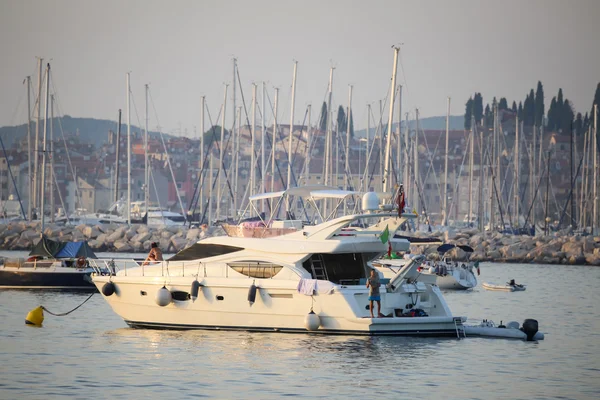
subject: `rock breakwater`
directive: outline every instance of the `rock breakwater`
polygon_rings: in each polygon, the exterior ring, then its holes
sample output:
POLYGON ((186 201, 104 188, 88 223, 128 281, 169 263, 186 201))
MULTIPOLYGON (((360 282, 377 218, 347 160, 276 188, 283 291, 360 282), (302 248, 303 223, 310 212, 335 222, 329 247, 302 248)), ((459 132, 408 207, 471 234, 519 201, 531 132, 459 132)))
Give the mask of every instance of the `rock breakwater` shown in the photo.
MULTIPOLYGON (((438 237, 442 243, 452 243, 458 245, 466 245, 472 247, 474 251, 470 258, 473 261, 484 261, 520 263, 562 264, 579 265, 600 265, 600 236, 593 237, 568 234, 543 236, 507 235, 497 232, 490 232, 482 233, 474 229, 466 229, 456 232, 438 232, 426 235, 418 233, 416 237, 438 237)), ((439 244, 433 245, 411 245, 411 253, 416 254, 425 254, 429 260, 438 260, 440 256, 436 250, 439 244)), ((463 260, 467 259, 467 253, 455 247, 449 254, 452 259, 463 260)))
MULTIPOLYGON (((474 250, 470 260, 479 261, 558 264, 600 265, 600 237, 582 236, 569 234, 533 237, 529 236, 507 235, 499 233, 482 233, 474 229, 466 229, 454 232, 414 233, 415 237, 438 237, 440 242, 471 246, 474 250)), ((70 226, 47 225, 43 232, 48 238, 60 241, 78 241, 87 240, 93 250, 100 252, 147 253, 152 242, 157 242, 164 253, 174 253, 192 245, 202 238, 226 234, 221 227, 191 228, 179 226, 154 227, 143 225, 133 225, 102 224, 70 226)), ((30 250, 40 237, 40 224, 19 221, 0 225, 0 250, 30 250)), ((413 254, 424 254, 432 261, 440 258, 436 250, 439 244, 432 245, 414 245, 410 247, 413 254)), ((466 253, 459 249, 455 249, 448 255, 457 260, 466 259, 466 253)))
MULTIPOLYGON (((222 228, 211 227, 207 228, 189 228, 181 226, 171 226, 155 227, 135 224, 130 226, 113 224, 64 226, 54 225, 47 225, 44 230, 44 235, 51 239, 64 242, 71 241, 81 241, 86 240, 92 249, 99 252, 145 253, 149 251, 152 242, 157 242, 164 253, 174 253, 192 245, 202 238, 217 235, 224 234, 222 228)), ((36 222, 31 223, 19 221, 0 225, 0 250, 30 250, 34 244, 40 239, 40 224, 36 222)))

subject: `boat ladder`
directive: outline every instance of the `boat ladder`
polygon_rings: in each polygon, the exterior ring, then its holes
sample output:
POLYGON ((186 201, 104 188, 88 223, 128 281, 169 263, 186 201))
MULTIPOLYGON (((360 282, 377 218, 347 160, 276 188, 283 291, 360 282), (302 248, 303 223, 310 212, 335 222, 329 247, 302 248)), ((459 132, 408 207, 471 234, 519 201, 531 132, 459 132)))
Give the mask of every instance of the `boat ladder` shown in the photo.
POLYGON ((325 269, 323 260, 320 257, 315 259, 311 259, 311 264, 312 274, 315 279, 326 280, 328 280, 327 272, 325 269))
POLYGON ((456 331, 457 337, 459 340, 460 338, 460 333, 462 332, 464 338, 467 338, 465 328, 463 324, 462 319, 461 317, 453 317, 453 319, 456 331))

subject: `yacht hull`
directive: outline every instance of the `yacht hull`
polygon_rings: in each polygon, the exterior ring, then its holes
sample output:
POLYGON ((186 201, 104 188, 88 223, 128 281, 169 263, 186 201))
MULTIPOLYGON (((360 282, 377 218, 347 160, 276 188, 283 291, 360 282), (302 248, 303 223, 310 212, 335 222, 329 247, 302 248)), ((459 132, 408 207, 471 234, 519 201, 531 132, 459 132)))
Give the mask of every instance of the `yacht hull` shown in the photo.
POLYGON ((253 280, 242 280, 234 284, 218 280, 211 282, 204 281, 196 300, 187 299, 192 285, 192 279, 155 277, 138 278, 94 276, 93 280, 100 292, 109 279, 115 286, 115 293, 104 297, 114 311, 132 328, 142 328, 188 330, 198 329, 211 330, 234 330, 347 335, 442 336, 457 336, 457 330, 453 316, 395 317, 393 312, 398 303, 406 303, 410 301, 408 296, 400 296, 396 293, 382 293, 382 313, 390 316, 379 318, 370 318, 368 308, 368 295, 360 288, 306 296, 298 292, 294 284, 266 282, 255 282, 258 287, 255 302, 251 305, 248 300, 248 292, 253 280), (176 293, 178 297, 162 308, 156 303, 156 295, 163 285, 172 293, 176 293), (312 308, 319 317, 320 323, 317 330, 309 330, 305 324, 306 317, 312 308))

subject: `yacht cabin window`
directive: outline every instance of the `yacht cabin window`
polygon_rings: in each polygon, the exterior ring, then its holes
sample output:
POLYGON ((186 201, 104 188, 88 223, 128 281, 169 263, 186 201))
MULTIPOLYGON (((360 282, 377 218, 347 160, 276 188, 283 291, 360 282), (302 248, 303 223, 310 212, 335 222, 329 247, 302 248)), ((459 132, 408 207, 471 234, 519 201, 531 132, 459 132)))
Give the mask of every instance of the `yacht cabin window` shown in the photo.
POLYGON ((282 270, 282 266, 270 263, 265 262, 251 261, 242 261, 240 262, 236 262, 228 263, 228 266, 237 272, 246 276, 253 278, 265 279, 269 279, 273 277, 282 270))

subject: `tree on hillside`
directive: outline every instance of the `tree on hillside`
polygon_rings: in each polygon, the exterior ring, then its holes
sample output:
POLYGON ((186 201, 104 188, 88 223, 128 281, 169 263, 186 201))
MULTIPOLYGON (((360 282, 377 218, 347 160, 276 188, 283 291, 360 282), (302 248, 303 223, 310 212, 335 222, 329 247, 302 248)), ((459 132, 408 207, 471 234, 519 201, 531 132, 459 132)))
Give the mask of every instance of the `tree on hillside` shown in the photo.
MULTIPOLYGON (((221 126, 217 125, 213 125, 213 126, 203 133, 205 147, 209 147, 210 148, 213 144, 214 141, 219 141, 221 136, 221 126)), ((230 133, 226 128, 224 132, 224 137, 228 137, 230 133)))
POLYGON ((345 132, 347 128, 347 122, 344 107, 340 105, 338 109, 337 118, 337 132, 345 132))
POLYGON ((484 115, 484 123, 485 127, 492 127, 493 125, 493 114, 491 111, 489 104, 487 104, 485 108, 484 115))
POLYGON ((560 129, 562 130, 562 135, 566 135, 570 134, 571 125, 573 122, 574 116, 574 112, 570 102, 568 99, 565 99, 562 112, 560 129))
POLYGON ((543 86, 541 82, 542 81, 538 81, 537 88, 535 96, 534 108, 535 112, 535 119, 534 121, 536 126, 542 126, 545 108, 544 107, 544 97, 543 86))
POLYGON ((522 102, 519 102, 517 114, 519 119, 519 121, 523 121, 523 106, 522 102))
POLYGON ((465 130, 470 130, 471 128, 471 122, 473 114, 473 101, 472 97, 470 97, 465 106, 464 126, 465 130))
POLYGON ((501 98, 498 105, 498 109, 500 110, 504 110, 508 109, 508 106, 506 98, 502 97, 504 98, 501 98))
POLYGON ((574 132, 577 137, 581 137, 584 133, 583 119, 582 114, 578 112, 575 120, 574 127, 574 132))
POLYGON ((327 117, 328 115, 327 106, 326 102, 323 102, 320 114, 319 121, 319 129, 322 131, 327 131, 327 117))
POLYGON ((598 114, 599 114, 597 118, 600 118, 600 83, 598 83, 595 93, 594 97, 590 114, 590 119, 591 123, 593 123, 594 113, 594 104, 596 104, 598 109, 598 114))
POLYGON ((535 123, 535 97, 533 89, 531 89, 528 95, 524 104, 524 110, 525 126, 533 126, 535 123))
POLYGON ((556 131, 557 127, 557 104, 556 97, 553 97, 551 101, 547 116, 547 128, 551 131, 556 131))
POLYGON ((517 113, 518 109, 517 106, 516 101, 513 101, 511 109, 514 113, 517 113))
POLYGON ((477 125, 481 125, 483 116, 484 109, 483 106, 483 102, 481 93, 475 93, 475 95, 473 99, 473 114, 477 125))
POLYGON ((562 88, 559 88, 558 94, 557 97, 557 105, 559 110, 562 110, 563 108, 564 103, 563 99, 563 95, 562 88))

